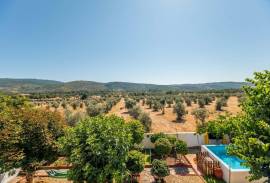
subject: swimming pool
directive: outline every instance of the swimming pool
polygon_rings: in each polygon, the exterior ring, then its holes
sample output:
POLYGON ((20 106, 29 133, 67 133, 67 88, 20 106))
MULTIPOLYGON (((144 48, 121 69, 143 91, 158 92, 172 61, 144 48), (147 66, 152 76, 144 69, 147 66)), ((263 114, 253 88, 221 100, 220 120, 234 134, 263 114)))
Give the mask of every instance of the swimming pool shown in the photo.
POLYGON ((213 153, 213 155, 215 155, 217 159, 219 159, 225 163, 231 170, 244 170, 248 171, 250 169, 246 167, 244 166, 240 164, 244 161, 234 156, 231 156, 227 154, 227 148, 226 150, 227 145, 206 145, 207 149, 213 153))

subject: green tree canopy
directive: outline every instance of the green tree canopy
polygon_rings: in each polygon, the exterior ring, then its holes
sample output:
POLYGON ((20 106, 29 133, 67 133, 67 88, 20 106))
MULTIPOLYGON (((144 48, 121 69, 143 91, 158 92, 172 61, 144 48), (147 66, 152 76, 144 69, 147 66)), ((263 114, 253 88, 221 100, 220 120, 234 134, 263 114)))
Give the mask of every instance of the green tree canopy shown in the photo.
POLYGON ((144 170, 145 160, 144 154, 141 153, 141 152, 133 150, 128 153, 128 159, 126 164, 127 168, 130 172, 132 174, 136 174, 140 173, 144 170))
POLYGON ((32 173, 36 165, 38 165, 42 162, 52 160, 57 154, 56 139, 63 134, 64 120, 58 113, 39 109, 34 109, 28 105, 25 99, 16 98, 1 96, 2 99, 0 103, 2 107, 0 114, 0 173, 4 172, 14 168, 21 167, 27 172, 27 181, 32 182, 32 173))
POLYGON ((129 121, 127 124, 129 130, 132 135, 132 144, 137 144, 141 143, 144 137, 144 126, 140 123, 142 122, 135 120, 131 120, 133 121, 129 121))
POLYGON ((169 169, 165 161, 158 160, 154 159, 156 160, 153 160, 152 165, 151 174, 154 176, 160 181, 165 177, 169 175, 170 173, 169 169))
POLYGON ((170 154, 172 150, 172 146, 170 142, 167 138, 159 138, 155 143, 155 152, 158 156, 163 158, 163 157, 168 155, 170 154))
POLYGON ((206 119, 209 115, 208 111, 206 110, 208 109, 203 108, 200 108, 196 109, 192 111, 192 116, 193 114, 196 120, 202 122, 200 123, 204 123, 206 119))
POLYGON ((176 140, 175 145, 175 150, 176 154, 185 155, 189 152, 188 151, 187 143, 181 140, 176 140))
POLYGON ((160 132, 160 133, 153 134, 150 138, 151 142, 154 143, 159 139, 162 138, 167 138, 167 135, 164 133, 160 132))
POLYGON ((73 167, 69 173, 69 177, 73 180, 79 182, 104 182, 108 181, 110 182, 115 179, 121 182, 126 174, 126 162, 128 158, 128 154, 129 150, 132 145, 132 135, 129 131, 124 119, 114 116, 98 116, 96 117, 86 119, 80 122, 73 128, 69 128, 66 132, 65 136, 60 140, 61 147, 63 151, 67 156, 69 160, 73 165, 73 167))
POLYGON ((132 99, 125 99, 125 106, 127 109, 131 109, 132 108, 136 105, 136 101, 132 99))
POLYGON ((246 116, 241 120, 243 124, 239 132, 233 140, 233 144, 229 148, 229 153, 238 157, 245 161, 243 164, 250 167, 251 176, 250 179, 253 180, 259 179, 263 177, 267 177, 267 182, 270 182, 270 71, 266 71, 262 72, 254 73, 254 79, 247 79, 248 83, 249 81, 253 85, 244 87, 246 101, 243 104, 243 111, 245 112, 246 116))

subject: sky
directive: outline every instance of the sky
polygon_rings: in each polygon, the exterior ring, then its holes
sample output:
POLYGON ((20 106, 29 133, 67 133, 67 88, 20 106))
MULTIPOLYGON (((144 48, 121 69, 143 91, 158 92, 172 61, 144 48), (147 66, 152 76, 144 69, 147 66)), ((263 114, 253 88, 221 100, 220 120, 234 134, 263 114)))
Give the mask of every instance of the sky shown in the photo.
POLYGON ((164 84, 200 83, 222 81, 244 81, 246 77, 251 77, 253 72, 270 69, 270 0, 121 0, 0 0, 0 78, 28 78, 49 79, 62 81, 85 80, 104 82, 117 81, 164 84))

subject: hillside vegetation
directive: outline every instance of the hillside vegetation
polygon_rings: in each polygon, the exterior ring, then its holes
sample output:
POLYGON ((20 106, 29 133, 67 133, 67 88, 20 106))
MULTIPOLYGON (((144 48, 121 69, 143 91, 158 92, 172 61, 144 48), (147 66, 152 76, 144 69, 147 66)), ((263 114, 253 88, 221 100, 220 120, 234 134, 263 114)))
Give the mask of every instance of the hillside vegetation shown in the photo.
POLYGON ((239 89, 243 86, 248 84, 244 82, 218 82, 214 83, 192 84, 168 85, 143 84, 139 83, 117 82, 102 83, 98 82, 88 81, 82 81, 62 82, 50 80, 28 79, 12 79, 2 78, 0 81, 0 90, 8 92, 29 93, 55 92, 61 92, 84 91, 103 91, 107 90, 120 91, 151 91, 160 90, 167 91, 171 90, 188 91, 195 91, 214 90, 235 89, 239 89))

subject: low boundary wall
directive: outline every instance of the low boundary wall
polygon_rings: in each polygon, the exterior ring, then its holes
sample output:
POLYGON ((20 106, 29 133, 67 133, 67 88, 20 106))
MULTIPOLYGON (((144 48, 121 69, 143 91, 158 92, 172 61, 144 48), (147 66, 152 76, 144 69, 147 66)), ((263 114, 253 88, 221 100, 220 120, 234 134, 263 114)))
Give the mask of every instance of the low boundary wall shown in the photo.
MULTIPOLYGON (((204 135, 195 134, 197 133, 195 132, 179 132, 175 133, 164 133, 167 135, 171 136, 175 136, 177 139, 182 140, 186 142, 188 147, 197 147, 205 144, 204 139, 204 135)), ((143 147, 146 149, 152 149, 154 148, 154 144, 152 143, 150 139, 151 137, 154 133, 146 133, 144 136, 144 140, 142 142, 143 147)))

